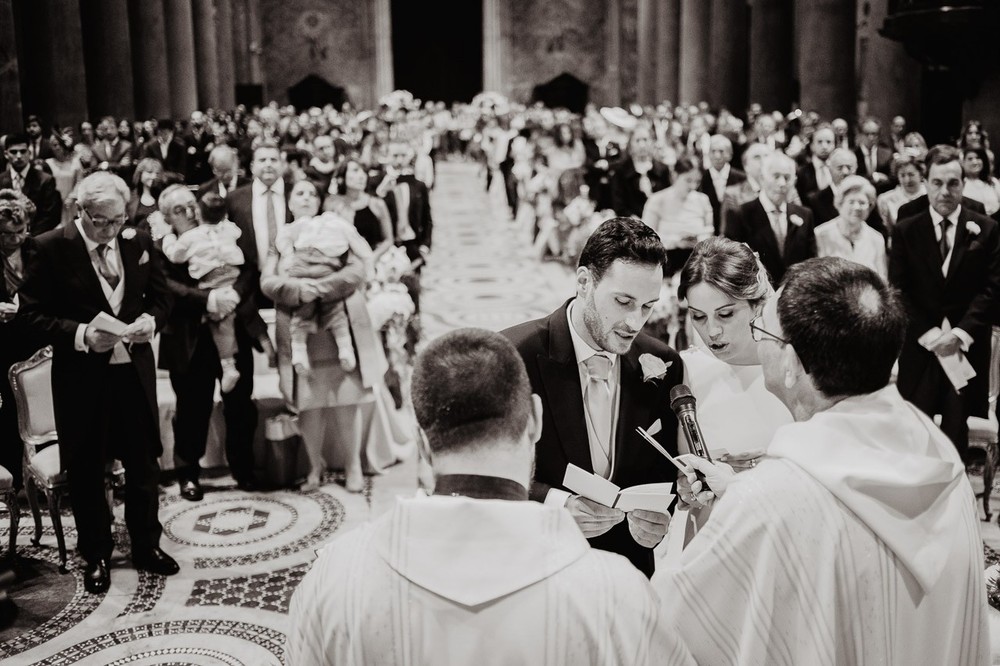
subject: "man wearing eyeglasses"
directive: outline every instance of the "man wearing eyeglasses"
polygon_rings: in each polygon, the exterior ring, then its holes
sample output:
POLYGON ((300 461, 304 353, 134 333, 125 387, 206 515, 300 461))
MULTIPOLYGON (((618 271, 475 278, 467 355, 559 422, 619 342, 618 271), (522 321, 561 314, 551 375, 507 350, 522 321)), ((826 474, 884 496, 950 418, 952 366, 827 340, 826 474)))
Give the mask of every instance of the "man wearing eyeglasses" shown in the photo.
POLYGON ((55 179, 50 175, 31 166, 28 136, 21 134, 14 134, 4 137, 4 149, 8 167, 0 175, 0 189, 12 189, 23 194, 35 204, 36 211, 30 225, 31 234, 36 236, 56 227, 61 219, 62 199, 55 185, 55 179))
POLYGON ((710 518, 685 549, 676 568, 653 577, 669 627, 684 638, 698 664, 988 664, 990 651, 983 580, 983 550, 972 492, 963 463, 947 437, 890 383, 891 370, 904 341, 907 315, 898 295, 871 269, 840 258, 806 260, 789 268, 782 286, 751 325, 767 388, 787 406, 796 422, 778 428, 760 464, 735 476, 731 468, 688 455, 685 460, 705 476, 705 483, 689 475, 690 491, 681 487, 682 500, 715 503, 710 518))
POLYGON ((158 457, 162 452, 159 435, 154 356, 149 341, 165 321, 172 304, 159 257, 148 234, 131 228, 122 231, 130 189, 120 177, 100 170, 84 179, 78 187, 79 217, 69 226, 38 236, 20 293, 22 315, 43 341, 53 345, 52 394, 61 466, 66 471, 78 538, 78 550, 85 561, 84 588, 91 593, 104 593, 110 585, 109 561, 113 550, 111 531, 112 516, 105 497, 105 467, 112 458, 121 460, 126 471, 125 518, 131 541, 131 558, 135 568, 163 575, 178 573, 178 564, 158 547, 162 529, 158 516, 158 457), (117 320, 123 329, 115 333, 107 332, 115 327, 95 325, 98 314, 117 320))

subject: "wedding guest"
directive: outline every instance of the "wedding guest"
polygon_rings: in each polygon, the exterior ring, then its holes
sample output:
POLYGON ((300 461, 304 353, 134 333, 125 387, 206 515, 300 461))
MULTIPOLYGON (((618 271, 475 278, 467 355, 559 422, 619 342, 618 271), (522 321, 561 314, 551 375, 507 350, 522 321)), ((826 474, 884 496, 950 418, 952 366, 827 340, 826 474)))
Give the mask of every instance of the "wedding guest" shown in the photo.
POLYGON ((151 213, 157 210, 157 200, 164 188, 163 169, 161 162, 151 158, 143 158, 136 166, 133 176, 133 191, 127 207, 128 224, 149 231, 149 226, 147 219, 151 213))
MULTIPOLYGON (((274 255, 270 258, 261 281, 262 292, 274 301, 277 311, 275 329, 280 390, 286 401, 298 414, 302 439, 310 461, 310 470, 304 489, 311 490, 319 487, 328 460, 332 466, 345 468, 347 491, 358 493, 365 488, 364 470, 376 473, 400 459, 413 438, 392 404, 383 379, 388 366, 367 312, 364 293, 364 266, 351 253, 342 269, 323 278, 296 278, 286 274, 287 267, 274 255), (341 362, 333 336, 327 329, 311 334, 306 343, 310 373, 296 372, 292 362, 290 322, 292 309, 317 301, 330 304, 342 301, 347 312, 358 362, 352 370, 346 370, 341 362), (324 457, 324 448, 330 441, 337 447, 330 458, 324 457)), ((301 220, 318 215, 320 200, 315 185, 308 181, 301 181, 292 188, 288 205, 292 219, 301 220)))
POLYGON ((926 189, 924 185, 924 165, 922 159, 909 154, 903 153, 895 156, 892 165, 892 177, 898 184, 895 188, 878 196, 876 202, 876 207, 891 238, 892 230, 898 220, 898 213, 902 205, 919 197, 926 195, 926 189))
POLYGON ((722 208, 727 189, 744 182, 747 177, 745 173, 731 166, 733 155, 732 141, 719 133, 710 137, 708 156, 708 164, 702 173, 700 191, 707 195, 713 211, 713 229, 716 234, 720 234, 722 215, 722 208))
POLYGON ((738 210, 743 204, 756 200, 760 194, 761 171, 764 158, 773 151, 763 144, 753 143, 747 147, 741 156, 741 164, 746 175, 746 180, 738 184, 727 186, 723 200, 720 227, 720 235, 727 235, 728 221, 734 211, 738 210))
POLYGON ((158 547, 162 529, 158 516, 158 483, 160 446, 154 356, 149 342, 165 322, 172 303, 159 256, 149 235, 132 229, 118 235, 125 222, 129 189, 122 179, 105 171, 89 175, 78 187, 79 219, 64 229, 53 230, 37 237, 19 295, 23 317, 41 339, 52 343, 52 398, 61 465, 66 471, 78 540, 77 549, 85 563, 84 586, 89 593, 106 593, 110 584, 109 560, 113 550, 111 510, 105 495, 105 466, 116 457, 126 469, 125 520, 131 540, 131 557, 135 568, 166 576, 179 572, 178 564, 158 547), (103 331, 91 323, 102 312, 127 325, 121 337, 103 331))
POLYGON ((761 170, 761 192, 757 198, 746 203, 730 214, 724 234, 734 240, 747 243, 758 254, 774 283, 780 282, 788 266, 816 255, 816 248, 812 213, 807 209, 788 202, 789 197, 794 190, 795 178, 795 162, 783 153, 770 153, 764 159, 761 170))
POLYGON ((681 380, 682 368, 675 350, 641 332, 660 293, 666 252, 654 231, 637 219, 618 217, 604 222, 589 238, 582 251, 576 273, 576 295, 545 318, 521 324, 504 331, 524 360, 533 391, 542 397, 544 412, 531 494, 533 500, 566 507, 594 547, 623 555, 649 577, 654 569, 652 549, 663 539, 669 520, 666 506, 663 513, 638 510, 626 513, 571 493, 562 483, 569 462, 623 487, 645 483, 673 481, 677 471, 635 432, 636 426, 650 429, 666 451, 676 452, 677 421, 669 407, 669 390, 681 380))
POLYGON ((373 250, 373 261, 377 261, 394 243, 392 219, 385 201, 379 197, 367 194, 368 176, 361 163, 354 159, 348 159, 338 167, 334 174, 338 194, 329 196, 324 203, 323 210, 335 212, 353 224, 357 230, 373 250))
POLYGON ((968 448, 968 416, 987 416, 991 342, 991 325, 997 321, 997 309, 1000 302, 1000 229, 994 220, 967 209, 962 198, 963 172, 960 153, 953 146, 939 145, 929 150, 927 185, 929 208, 914 216, 900 220, 894 231, 889 261, 889 275, 893 285, 900 290, 909 318, 909 325, 899 361, 899 393, 929 415, 941 414, 941 427, 964 458, 968 448), (976 373, 960 391, 955 389, 941 367, 939 359, 955 358, 958 353, 964 354, 976 373), (933 340, 920 341, 929 331, 934 331, 933 340))
POLYGON ((175 122, 167 117, 157 121, 155 131, 155 139, 146 143, 143 149, 143 157, 152 158, 162 163, 165 172, 179 174, 182 181, 186 171, 187 155, 186 148, 179 140, 175 140, 175 122))
POLYGON ((962 154, 962 163, 965 182, 963 190, 963 196, 978 201, 983 204, 986 215, 992 215, 1000 209, 1000 183, 992 175, 992 169, 990 159, 986 151, 982 148, 966 148, 962 154))
POLYGON ((845 258, 869 267, 885 280, 888 279, 887 268, 886 245, 884 238, 865 222, 875 204, 876 192, 871 182, 860 176, 849 176, 840 183, 837 194, 836 206, 839 212, 837 217, 815 228, 817 256, 822 257, 831 256, 845 258))
POLYGON ((809 148, 811 155, 808 161, 797 170, 796 189, 802 199, 807 200, 814 193, 829 187, 833 181, 830 166, 828 162, 834 149, 835 137, 832 126, 824 124, 816 128, 809 144, 809 148))
POLYGON ((699 190, 702 178, 701 172, 691 160, 681 156, 674 165, 674 181, 670 186, 653 194, 647 201, 643 210, 642 221, 656 231, 667 252, 666 274, 672 275, 683 266, 695 244, 713 234, 713 210, 708 196, 699 190))
POLYGON ((234 190, 250 183, 249 179, 239 175, 238 165, 238 157, 235 149, 227 145, 216 145, 208 155, 208 163, 214 177, 200 186, 197 191, 196 198, 201 199, 207 192, 214 192, 225 198, 234 190))
POLYGON ((13 364, 27 359, 43 345, 19 313, 19 292, 25 278, 25 270, 32 245, 32 240, 29 234, 29 225, 35 206, 23 195, 13 190, 0 190, 0 255, 2 259, 3 279, 0 283, 0 370, 3 374, 0 383, 0 398, 3 406, 0 410, 0 464, 12 474, 14 488, 22 488, 22 465, 23 445, 19 432, 16 403, 12 387, 6 379, 7 372, 13 364))
POLYGON ((131 143, 121 138, 114 118, 108 115, 100 121, 97 128, 97 139, 91 146, 99 169, 108 170, 126 179, 131 178, 130 168, 132 164, 132 157, 133 147, 131 143))
POLYGON ((44 160, 55 182, 56 189, 59 193, 62 201, 62 211, 59 226, 65 226, 73 221, 76 213, 75 188, 83 177, 83 167, 73 151, 71 142, 60 135, 54 133, 48 139, 52 155, 44 160))
POLYGON ((0 189, 12 189, 25 195, 35 205, 36 211, 30 225, 31 235, 36 236, 59 226, 62 214, 62 201, 54 179, 51 175, 32 167, 29 157, 28 139, 25 135, 11 134, 3 138, 4 152, 8 167, 0 175, 0 189))
POLYGON ((395 245, 404 248, 413 268, 411 272, 403 276, 402 281, 407 288, 418 312, 420 301, 420 273, 432 246, 433 219, 428 185, 416 178, 413 168, 414 150, 409 144, 397 140, 389 145, 388 151, 393 178, 388 179, 388 188, 384 200, 393 224, 392 228, 395 245))
POLYGON ((640 217, 648 197, 670 184, 670 175, 668 166, 653 157, 653 142, 649 128, 644 125, 639 125, 633 130, 628 142, 628 149, 625 157, 613 166, 613 173, 611 179, 611 206, 618 215, 640 217))
MULTIPOLYGON (((686 458, 719 497, 709 520, 684 551, 677 568, 660 570, 654 578, 668 628, 683 636, 696 661, 705 664, 988 664, 989 640, 983 579, 983 549, 972 491, 961 459, 932 421, 908 404, 889 380, 908 325, 904 308, 892 289, 869 268, 838 258, 821 258, 791 266, 777 295, 765 303, 762 315, 752 322, 767 388, 785 404, 797 422, 778 428, 760 465, 731 478, 731 471, 692 455, 686 458)), ((692 491, 699 492, 702 484, 694 480, 692 491)))
POLYGON ((519 664, 540 662, 573 665, 621 663, 693 664, 677 637, 659 622, 655 598, 642 576, 620 558, 590 547, 566 510, 528 501, 536 443, 544 427, 541 398, 534 394, 517 351, 501 334, 466 328, 435 339, 417 359, 413 380, 414 409, 434 457, 435 496, 399 500, 389 513, 326 546, 292 597, 286 657, 290 666, 358 663, 519 664))
POLYGON ((870 117, 864 120, 859 127, 857 143, 855 150, 858 168, 857 173, 871 181, 880 192, 888 188, 890 184, 889 174, 892 155, 892 150, 881 143, 881 123, 877 119, 870 117))

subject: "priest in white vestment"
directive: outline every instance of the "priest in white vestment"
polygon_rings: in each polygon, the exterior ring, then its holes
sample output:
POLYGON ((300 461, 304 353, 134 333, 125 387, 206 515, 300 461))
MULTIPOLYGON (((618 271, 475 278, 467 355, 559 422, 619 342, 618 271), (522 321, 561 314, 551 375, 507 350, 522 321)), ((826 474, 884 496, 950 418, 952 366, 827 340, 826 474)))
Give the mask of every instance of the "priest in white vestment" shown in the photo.
MULTIPOLYGON (((888 382, 902 343, 906 317, 897 298, 871 270, 842 259, 825 258, 806 261, 791 267, 777 296, 750 325, 759 344, 766 384, 791 410, 797 422, 780 427, 759 466, 738 475, 700 459, 691 458, 718 499, 709 520, 684 551, 676 569, 660 571, 653 579, 669 626, 682 637, 699 664, 825 665, 829 664, 978 665, 989 664, 983 555, 974 498, 963 464, 950 440, 888 382)), ((697 502, 712 498, 696 480, 681 498, 697 502)))
POLYGON ((536 443, 541 431, 541 400, 532 394, 523 363, 510 341, 496 333, 466 328, 432 341, 417 360, 412 383, 413 406, 430 448, 437 479, 434 496, 400 500, 388 514, 326 545, 292 598, 286 660, 289 665, 418 664, 477 666, 520 664, 694 665, 688 652, 660 619, 659 601, 645 577, 622 556, 591 548, 567 509, 527 501, 536 443))

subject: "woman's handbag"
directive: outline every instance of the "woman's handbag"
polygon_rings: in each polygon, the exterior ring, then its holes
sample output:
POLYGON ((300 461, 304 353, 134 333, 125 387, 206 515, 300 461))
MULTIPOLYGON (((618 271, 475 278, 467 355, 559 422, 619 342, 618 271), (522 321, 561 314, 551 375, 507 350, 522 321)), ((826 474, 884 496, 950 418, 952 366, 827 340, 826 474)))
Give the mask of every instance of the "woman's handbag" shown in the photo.
POLYGON ((297 415, 284 413, 267 418, 265 422, 265 449, 262 479, 267 486, 278 488, 292 488, 297 480, 299 450, 301 446, 301 439, 297 415))

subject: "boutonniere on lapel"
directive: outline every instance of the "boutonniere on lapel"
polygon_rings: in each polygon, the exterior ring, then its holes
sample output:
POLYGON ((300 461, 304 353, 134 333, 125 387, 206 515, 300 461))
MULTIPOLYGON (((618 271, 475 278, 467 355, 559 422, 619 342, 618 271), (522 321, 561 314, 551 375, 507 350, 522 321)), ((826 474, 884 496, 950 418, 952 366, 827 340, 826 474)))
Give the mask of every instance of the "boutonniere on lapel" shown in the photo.
POLYGON ((805 221, 798 214, 792 214, 788 216, 789 223, 790 222, 797 227, 801 227, 805 221))
POLYGON ((663 379, 668 369, 672 364, 672 362, 665 362, 660 358, 648 353, 639 356, 639 362, 643 372, 643 382, 649 382, 663 379))
POLYGON ((133 240, 136 236, 136 229, 133 227, 127 227, 121 231, 121 237, 125 240, 133 240))
POLYGON ((148 252, 144 250, 138 261, 138 265, 141 266, 149 262, 150 258, 148 252))
POLYGON ((966 230, 970 236, 976 236, 982 231, 978 224, 971 220, 966 222, 966 230))

